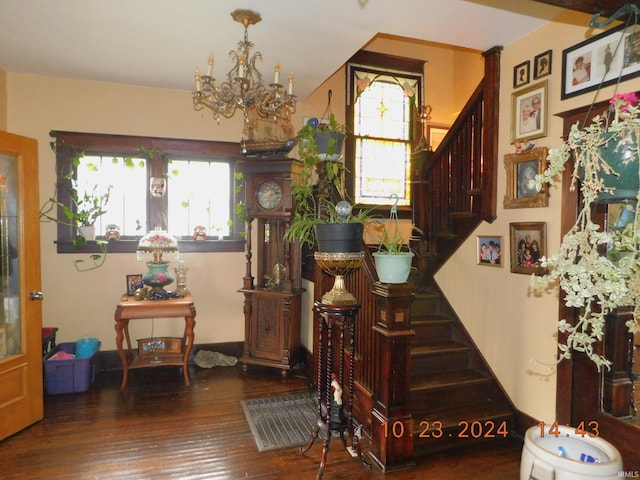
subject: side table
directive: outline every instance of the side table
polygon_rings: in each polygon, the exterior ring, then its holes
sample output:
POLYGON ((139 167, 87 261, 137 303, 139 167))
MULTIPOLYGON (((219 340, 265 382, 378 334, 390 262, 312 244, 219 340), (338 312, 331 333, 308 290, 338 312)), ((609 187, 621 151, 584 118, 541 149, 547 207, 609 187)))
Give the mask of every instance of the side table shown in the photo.
POLYGON ((193 346, 196 310, 191 296, 181 298, 162 300, 136 300, 132 297, 123 297, 116 306, 115 315, 116 347, 123 365, 123 375, 120 390, 124 390, 128 380, 128 373, 130 369, 171 365, 182 366, 186 385, 190 386, 190 382, 188 366, 189 356, 193 346), (183 335, 183 352, 179 354, 158 355, 157 358, 144 357, 139 355, 132 350, 128 328, 129 320, 139 319, 160 318, 184 317, 185 327, 183 335), (123 339, 126 338, 127 346, 127 352, 123 347, 123 339))
POLYGON ((354 385, 355 335, 355 317, 361 305, 332 305, 315 302, 314 308, 321 318, 318 324, 319 337, 318 346, 318 360, 319 364, 317 370, 316 389, 318 408, 318 422, 311 434, 308 444, 300 449, 301 454, 309 450, 318 437, 320 429, 326 432, 320 464, 316 479, 321 479, 324 473, 330 443, 334 433, 339 434, 344 447, 348 449, 345 433, 352 438, 352 448, 365 466, 370 469, 370 464, 363 457, 359 443, 359 436, 354 434, 352 413, 354 385), (339 345, 335 348, 336 364, 334 365, 333 325, 339 326, 339 345), (348 389, 345 409, 340 400, 342 390, 345 380, 348 389), (345 362, 346 344, 345 336, 348 338, 348 355, 345 362), (322 347, 326 341, 326 350, 322 347))

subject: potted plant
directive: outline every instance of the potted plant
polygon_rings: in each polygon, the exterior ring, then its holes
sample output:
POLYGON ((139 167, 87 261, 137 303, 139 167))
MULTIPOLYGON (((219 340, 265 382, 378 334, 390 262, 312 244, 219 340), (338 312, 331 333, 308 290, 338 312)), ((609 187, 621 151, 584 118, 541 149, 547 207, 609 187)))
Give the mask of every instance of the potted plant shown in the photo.
POLYGON ((537 292, 557 284, 563 292, 566 306, 580 309, 577 318, 573 324, 562 318, 559 323, 559 331, 566 334, 566 340, 559 343, 560 360, 570 358, 573 350, 583 352, 600 368, 609 366, 611 362, 593 348, 603 337, 606 316, 621 307, 632 307, 633 315, 626 325, 630 332, 639 333, 638 315, 640 310, 640 259, 638 253, 640 238, 640 218, 636 207, 639 197, 638 188, 620 183, 630 176, 637 181, 640 174, 640 160, 638 156, 638 141, 640 137, 640 115, 635 94, 619 94, 609 102, 613 118, 609 124, 607 115, 596 115, 589 126, 580 129, 578 124, 573 125, 566 141, 560 148, 550 150, 548 158, 549 164, 545 172, 532 180, 539 190, 543 183, 553 184, 556 178, 565 170, 567 162, 573 159, 572 188, 579 186, 583 202, 575 223, 563 237, 558 253, 541 259, 541 266, 550 270, 544 276, 532 277, 532 285, 537 292), (592 208, 596 203, 623 202, 628 205, 624 227, 605 231, 591 219, 592 208), (622 260, 601 254, 608 245, 617 245, 628 252, 622 260))
MULTIPOLYGON (((298 241, 311 247, 320 241, 319 250, 327 252, 360 251, 364 226, 368 218, 368 211, 360 209, 354 210, 351 204, 345 200, 344 173, 345 167, 342 161, 329 159, 341 154, 334 140, 327 143, 328 148, 322 155, 318 149, 318 134, 321 128, 316 120, 312 118, 298 133, 298 156, 302 163, 301 169, 292 177, 291 190, 295 205, 294 216, 285 234, 285 239, 289 241, 298 241), (336 241, 343 237, 351 246, 344 247, 341 242, 336 241), (330 243, 324 243, 325 238, 330 243)), ((331 113, 326 131, 328 133, 344 132, 344 128, 331 113)))
POLYGON ((66 190, 70 201, 68 204, 59 201, 57 196, 58 187, 53 195, 47 200, 40 210, 40 218, 46 220, 77 228, 80 236, 87 240, 95 240, 95 223, 98 218, 107 212, 106 207, 109 201, 112 184, 105 188, 96 184, 80 193, 76 180, 70 174, 59 176, 57 186, 66 190), (54 216, 54 211, 58 206, 64 217, 54 216))
POLYGON ((377 251, 372 254, 374 258, 376 270, 379 280, 383 283, 405 283, 409 277, 412 260, 414 254, 408 245, 408 241, 399 229, 396 224, 392 234, 389 233, 390 228, 383 224, 380 224, 381 233, 379 246, 377 251))

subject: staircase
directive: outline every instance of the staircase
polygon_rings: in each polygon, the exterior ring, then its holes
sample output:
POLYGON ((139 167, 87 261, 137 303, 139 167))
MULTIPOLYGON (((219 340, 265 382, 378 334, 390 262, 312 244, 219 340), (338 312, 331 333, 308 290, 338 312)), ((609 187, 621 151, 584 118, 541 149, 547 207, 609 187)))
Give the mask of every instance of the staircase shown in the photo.
POLYGON ((497 381, 468 334, 435 283, 431 281, 427 287, 416 291, 411 310, 411 325, 415 333, 410 346, 411 367, 410 382, 410 409, 414 422, 414 457, 478 442, 505 438, 511 430, 515 409, 497 381))

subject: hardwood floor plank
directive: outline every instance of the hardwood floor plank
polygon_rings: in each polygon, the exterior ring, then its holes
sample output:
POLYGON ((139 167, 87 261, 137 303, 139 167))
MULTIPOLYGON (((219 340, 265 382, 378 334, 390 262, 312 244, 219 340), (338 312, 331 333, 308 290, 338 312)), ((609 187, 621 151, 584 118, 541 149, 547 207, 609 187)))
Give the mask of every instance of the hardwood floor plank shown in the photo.
MULTIPOLYGON (((121 372, 101 372, 89 392, 45 397, 45 419, 0 443, 0 478, 8 480, 30 480, 40 478, 146 480, 150 479, 211 480, 293 480, 316 478, 323 445, 318 441, 303 455, 295 448, 259 453, 239 400, 281 395, 307 389, 310 382, 309 378, 295 374, 283 379, 279 370, 253 366, 246 372, 239 366, 203 370, 194 366, 191 373, 192 385, 186 388, 178 369, 161 367, 131 371, 126 392, 119 392, 121 372)), ((472 477, 481 480, 518 479, 522 443, 513 439, 458 451, 437 454, 419 460, 415 469, 385 474, 375 467, 368 471, 344 450, 338 438, 331 442, 324 478, 357 480, 390 478, 403 480, 428 478, 442 480, 472 477)), ((369 442, 362 441, 365 452, 369 442)))

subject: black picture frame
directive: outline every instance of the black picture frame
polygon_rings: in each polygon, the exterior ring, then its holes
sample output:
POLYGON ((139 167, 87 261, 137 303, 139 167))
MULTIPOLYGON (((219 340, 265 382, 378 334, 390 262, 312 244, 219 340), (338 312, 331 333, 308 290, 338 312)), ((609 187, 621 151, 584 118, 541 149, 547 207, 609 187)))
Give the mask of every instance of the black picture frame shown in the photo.
POLYGON ((530 61, 528 60, 519 64, 514 67, 513 78, 513 88, 519 88, 526 85, 530 82, 530 61))
POLYGON ((544 77, 549 76, 552 72, 552 50, 548 50, 544 52, 535 56, 533 64, 533 80, 537 80, 544 77))
POLYGON ((611 85, 619 80, 627 80, 640 75, 640 28, 636 23, 626 28, 624 24, 579 43, 562 51, 562 76, 561 99, 569 98, 598 89, 600 85, 605 86, 611 85))

